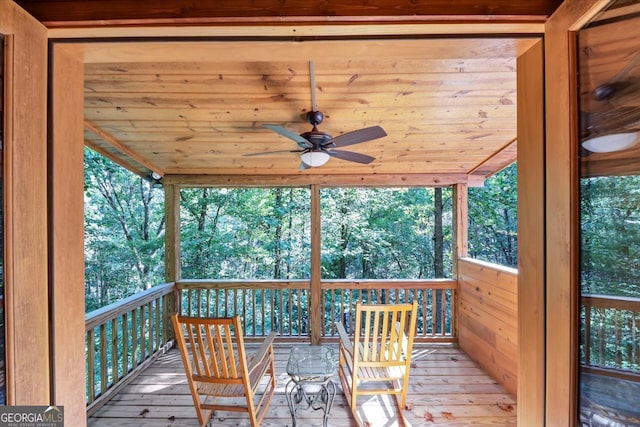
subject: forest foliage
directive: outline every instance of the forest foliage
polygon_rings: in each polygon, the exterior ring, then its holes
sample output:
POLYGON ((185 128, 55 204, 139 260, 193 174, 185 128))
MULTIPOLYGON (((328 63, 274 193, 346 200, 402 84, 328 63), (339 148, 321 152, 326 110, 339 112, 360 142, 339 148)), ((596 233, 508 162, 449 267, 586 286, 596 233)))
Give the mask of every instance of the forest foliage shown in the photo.
MULTIPOLYGON (((322 278, 386 279, 450 277, 452 258, 452 188, 322 188, 321 193, 322 278)), ((199 188, 181 190, 181 228, 182 273, 185 278, 273 279, 302 279, 310 276, 310 189, 280 187, 276 188, 199 188)), ((88 148, 85 153, 85 282, 87 311, 93 310, 164 281, 164 197, 162 189, 112 163, 88 148)), ((486 182, 485 187, 469 189, 469 256, 512 266, 517 264, 515 163, 486 182)))

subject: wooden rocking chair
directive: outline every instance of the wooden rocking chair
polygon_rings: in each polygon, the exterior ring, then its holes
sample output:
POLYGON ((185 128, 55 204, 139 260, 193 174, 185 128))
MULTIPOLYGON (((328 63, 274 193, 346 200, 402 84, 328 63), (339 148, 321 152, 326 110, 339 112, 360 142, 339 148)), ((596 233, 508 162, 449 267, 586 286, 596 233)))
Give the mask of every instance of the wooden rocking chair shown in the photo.
POLYGON ((203 318, 179 316, 174 313, 172 320, 196 411, 201 426, 205 427, 214 411, 219 410, 247 412, 252 426, 256 427, 260 425, 275 391, 275 380, 273 342, 276 332, 271 332, 254 355, 247 356, 245 352, 240 317, 226 318, 203 318), (261 394, 257 393, 261 381, 266 374, 269 378, 264 390, 261 394), (238 403, 238 398, 243 399, 238 403))
POLYGON ((390 305, 386 304, 368 305, 357 303, 353 344, 341 322, 336 324, 340 339, 339 352, 339 365, 338 374, 344 393, 352 411, 356 410, 356 400, 359 395, 395 394, 401 409, 405 407, 410 368, 411 355, 416 326, 417 303, 390 305))

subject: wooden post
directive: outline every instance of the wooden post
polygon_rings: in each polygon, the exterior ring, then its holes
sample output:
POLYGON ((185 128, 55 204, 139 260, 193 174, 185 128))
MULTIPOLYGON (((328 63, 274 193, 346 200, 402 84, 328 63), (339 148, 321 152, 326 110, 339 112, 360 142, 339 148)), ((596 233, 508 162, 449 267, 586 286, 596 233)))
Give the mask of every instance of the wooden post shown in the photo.
POLYGON ((546 340, 545 425, 549 427, 573 425, 577 424, 578 328, 578 197, 578 106, 576 32, 610 2, 604 0, 565 0, 545 24, 544 60, 545 66, 545 104, 546 134, 545 155, 546 265, 536 266, 546 271, 546 340))
POLYGON ((523 159, 518 164, 518 319, 518 419, 525 425, 544 425, 544 317, 540 314, 544 313, 544 208, 544 89, 543 42, 540 41, 517 59, 518 127, 518 159, 523 159))
MULTIPOLYGON (((0 0, 0 31, 4 36, 4 103, 1 114, 4 118, 2 149, 4 172, 3 183, 4 201, 4 251, 6 342, 6 405, 47 405, 51 404, 50 335, 48 290, 47 177, 47 29, 13 2, 0 0)), ((81 420, 70 420, 69 425, 82 425, 81 420)))
POLYGON ((82 61, 82 47, 59 44, 53 47, 52 68, 52 93, 50 161, 50 278, 51 282, 50 301, 52 327, 52 352, 53 404, 65 406, 65 422, 79 426, 86 425, 86 408, 84 388, 78 385, 85 383, 85 343, 84 232, 84 136, 82 123, 84 95, 84 65, 82 61))
POLYGON ((311 290, 310 298, 311 324, 311 345, 319 345, 321 341, 323 325, 322 288, 321 287, 321 237, 320 186, 316 184, 311 185, 311 270, 310 284, 311 290))
POLYGON ((459 183, 453 186, 453 232, 454 236, 453 241, 454 246, 453 251, 454 259, 452 265, 452 275, 457 278, 457 267, 458 259, 468 256, 468 188, 466 184, 459 183))
MULTIPOLYGON (((166 282, 175 282, 181 279, 180 221, 180 187, 172 184, 164 186, 165 194, 165 277, 166 282)), ((167 341, 175 337, 170 316, 175 312, 180 312, 180 295, 178 290, 174 287, 174 294, 169 294, 164 298, 165 302, 164 307, 164 327, 167 341)))

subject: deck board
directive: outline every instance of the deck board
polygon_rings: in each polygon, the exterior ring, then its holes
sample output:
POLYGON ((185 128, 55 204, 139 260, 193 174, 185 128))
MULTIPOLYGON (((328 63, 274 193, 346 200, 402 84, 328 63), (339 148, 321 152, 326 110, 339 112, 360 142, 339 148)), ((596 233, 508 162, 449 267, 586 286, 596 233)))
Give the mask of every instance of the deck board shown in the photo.
MULTIPOLYGON (((407 402, 410 409, 399 410, 394 397, 382 396, 365 396, 358 399, 358 412, 353 416, 339 387, 329 421, 329 426, 352 427, 359 426, 380 427, 440 425, 447 426, 516 426, 516 399, 473 362, 462 350, 450 345, 427 345, 415 343, 407 402), (433 422, 426 420, 431 414, 433 422)), ((179 353, 175 348, 162 356, 124 388, 109 402, 88 419, 88 427, 189 427, 198 425, 179 353)), ((286 362, 292 344, 275 342, 276 358, 277 388, 262 427, 292 426, 284 390, 288 377, 285 372, 286 362)), ((229 426, 242 427, 250 425, 245 414, 226 412, 219 412, 214 415, 211 425, 224 427, 229 426)), ((297 412, 298 426, 311 427, 322 426, 322 411, 301 410, 297 412)), ((249 351, 254 344, 247 344, 249 351)), ((339 383, 336 375, 334 382, 339 383)))

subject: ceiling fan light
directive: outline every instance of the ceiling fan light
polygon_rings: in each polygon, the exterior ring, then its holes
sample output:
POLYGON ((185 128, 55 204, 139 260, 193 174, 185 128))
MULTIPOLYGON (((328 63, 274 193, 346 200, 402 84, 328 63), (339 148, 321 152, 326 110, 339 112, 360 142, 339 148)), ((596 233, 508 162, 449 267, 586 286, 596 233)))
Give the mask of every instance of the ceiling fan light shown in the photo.
POLYGON ((313 167, 318 167, 323 165, 329 160, 330 156, 326 152, 322 151, 311 151, 301 154, 301 161, 308 166, 313 167))
POLYGON ((621 151, 632 147, 638 143, 638 133, 620 133, 616 134, 610 134, 589 139, 583 142, 582 143, 583 148, 596 153, 605 153, 621 151))

